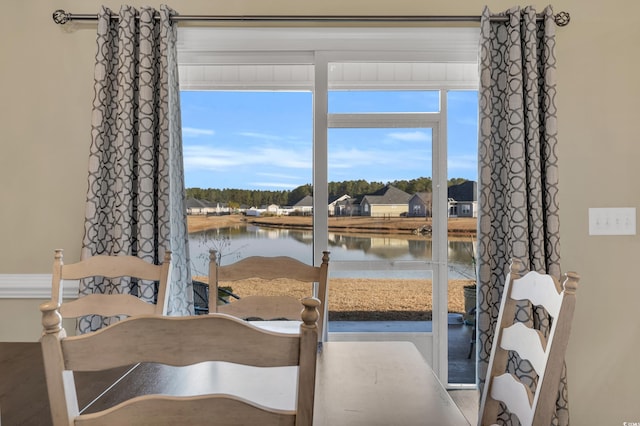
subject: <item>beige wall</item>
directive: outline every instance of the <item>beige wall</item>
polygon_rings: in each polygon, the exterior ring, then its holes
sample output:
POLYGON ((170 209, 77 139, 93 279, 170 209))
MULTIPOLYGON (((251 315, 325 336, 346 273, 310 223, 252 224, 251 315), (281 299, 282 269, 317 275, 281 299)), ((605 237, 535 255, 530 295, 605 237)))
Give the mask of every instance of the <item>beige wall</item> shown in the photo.
POLYGON ((399 217, 403 213, 407 213, 408 209, 407 203, 403 205, 377 205, 369 206, 370 212, 370 216, 377 217, 385 216, 390 217, 399 217))
MULTIPOLYGON (((0 298, 0 341, 9 342, 31 342, 36 341, 40 338, 42 331, 42 325, 39 306, 46 299, 4 299, 0 298)), ((63 326, 69 335, 75 335, 75 319, 63 319, 63 326)))
MULTIPOLYGON (((557 106, 559 110, 562 255, 564 268, 578 271, 582 277, 573 332, 568 353, 572 419, 574 425, 621 425, 625 421, 640 421, 638 359, 640 355, 639 284, 636 268, 640 251, 639 236, 611 237, 588 237, 587 214, 588 207, 640 207, 640 178, 638 133, 640 88, 638 68, 640 64, 640 1, 558 0, 553 7, 571 12, 571 24, 557 30, 558 88, 557 106)), ((48 273, 53 248, 65 247, 67 259, 77 260, 81 241, 92 93, 95 24, 76 24, 63 28, 52 23, 51 12, 59 7, 75 13, 95 13, 102 2, 117 10, 121 2, 102 0, 3 1, 4 18, 0 30, 0 106, 1 151, 0 160, 0 274, 48 273)), ((198 0, 174 3, 174 7, 184 14, 479 14, 485 2, 496 12, 514 5, 514 0, 469 0, 453 2, 449 0, 348 0, 303 1, 299 0, 198 0)), ((39 321, 34 301, 0 300, 0 322, 25 331, 1 336, 2 341, 22 334, 37 337, 32 325, 39 321)), ((161 2, 130 0, 128 4, 158 6, 161 2)), ((546 6, 547 0, 532 2, 538 9, 546 6)))

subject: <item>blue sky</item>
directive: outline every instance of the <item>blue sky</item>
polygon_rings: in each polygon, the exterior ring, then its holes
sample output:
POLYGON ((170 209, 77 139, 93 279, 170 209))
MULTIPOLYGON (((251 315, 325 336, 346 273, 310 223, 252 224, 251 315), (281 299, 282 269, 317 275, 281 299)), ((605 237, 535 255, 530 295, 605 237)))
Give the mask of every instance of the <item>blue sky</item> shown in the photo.
MULTIPOLYGON (((238 92, 182 91, 181 96, 183 143, 186 187, 273 190, 290 190, 312 181, 312 95, 308 92, 238 92)), ((329 181, 362 180, 383 182, 431 176, 432 133, 430 129, 402 128, 385 128, 381 129, 328 129, 329 181)), ((477 93, 472 91, 449 92, 448 99, 448 176, 477 180, 477 93)), ((330 92, 328 112, 394 112, 437 111, 438 100, 436 92, 330 92)))

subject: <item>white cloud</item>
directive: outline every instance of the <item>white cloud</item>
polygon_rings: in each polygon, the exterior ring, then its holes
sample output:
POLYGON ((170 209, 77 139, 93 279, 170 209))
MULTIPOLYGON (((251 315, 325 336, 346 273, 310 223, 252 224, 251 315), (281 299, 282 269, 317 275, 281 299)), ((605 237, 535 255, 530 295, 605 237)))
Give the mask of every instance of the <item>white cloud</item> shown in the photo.
MULTIPOLYGON (((329 164, 331 168, 340 169, 356 168, 363 166, 371 166, 380 163, 380 152, 372 150, 362 150, 354 148, 344 149, 334 150, 329 152, 329 164)), ((383 154, 386 156, 387 152, 383 154)))
POLYGON ((280 140, 283 138, 282 137, 275 135, 253 132, 239 132, 238 135, 248 137, 261 139, 272 140, 280 140))
POLYGON ((250 185, 253 185, 259 187, 275 188, 290 189, 294 189, 303 184, 295 184, 276 182, 250 182, 250 185))
POLYGON ((274 178, 287 179, 299 179, 299 176, 295 175, 282 174, 278 173, 256 173, 257 176, 261 176, 274 178))
POLYGON ((183 151, 183 156, 185 169, 200 169, 219 170, 239 164, 241 164, 237 152, 227 150, 217 149, 205 146, 184 146, 183 151))
POLYGON ((478 118, 475 116, 471 117, 466 117, 455 120, 453 124, 457 126, 467 126, 475 128, 477 128, 478 124, 478 118))
POLYGON ((386 135, 393 139, 404 141, 430 141, 430 135, 424 132, 420 131, 414 131, 412 132, 396 132, 390 133, 386 135))
POLYGON ((457 170, 477 170, 478 166, 478 161, 477 157, 470 155, 461 155, 457 156, 450 156, 448 160, 448 169, 450 170, 449 174, 451 175, 451 172, 457 170))
POLYGON ((183 150, 185 169, 190 170, 199 169, 217 171, 225 171, 238 166, 249 166, 274 167, 284 169, 301 169, 312 170, 312 156, 310 150, 290 150, 270 147, 266 148, 253 146, 243 147, 237 150, 199 145, 186 145, 183 150))
POLYGON ((365 168, 370 170, 379 167, 394 167, 407 168, 408 165, 423 161, 428 161, 430 166, 430 152, 423 150, 388 150, 374 149, 366 150, 351 148, 352 149, 336 150, 329 152, 329 164, 331 168, 365 168))
POLYGON ((289 150, 278 148, 259 148, 256 152, 257 157, 255 158, 257 164, 269 164, 281 167, 300 169, 312 169, 312 156, 310 150, 303 150, 299 151, 295 150, 289 150))
POLYGON ((182 133, 183 137, 190 137, 209 136, 213 136, 215 133, 215 131, 210 129, 193 128, 189 127, 183 127, 182 129, 182 133))

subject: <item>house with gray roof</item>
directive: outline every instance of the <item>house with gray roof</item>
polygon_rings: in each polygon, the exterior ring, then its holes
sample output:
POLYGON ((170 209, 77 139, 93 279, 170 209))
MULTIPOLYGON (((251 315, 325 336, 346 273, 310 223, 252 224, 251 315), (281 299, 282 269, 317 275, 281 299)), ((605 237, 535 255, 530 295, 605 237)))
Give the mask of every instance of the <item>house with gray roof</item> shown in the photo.
POLYGON ((313 198, 311 195, 307 195, 292 206, 294 211, 298 214, 307 215, 311 215, 313 212, 313 198))
POLYGON ((337 202, 334 209, 334 216, 360 216, 360 206, 361 198, 352 198, 350 197, 337 202))
POLYGON ((206 215, 211 207, 210 203, 204 200, 197 199, 193 198, 188 198, 185 202, 187 215, 206 215))
POLYGON ((417 217, 432 217, 432 192, 418 192, 413 195, 409 200, 408 211, 408 216, 417 217))
POLYGON ((360 211, 362 216, 399 217, 408 214, 408 203, 411 195, 391 185, 387 185, 376 192, 364 196, 360 204, 360 211))
POLYGON ((448 217, 477 217, 477 196, 478 198, 477 182, 473 181, 466 181, 458 185, 449 186, 447 193, 448 197, 448 217))
POLYGON ((228 214, 230 210, 226 204, 216 203, 211 202, 206 200, 202 200, 194 198, 189 198, 185 201, 186 211, 187 215, 213 215, 228 214))
POLYGON ((328 211, 329 216, 337 216, 341 215, 339 209, 340 211, 340 203, 351 198, 349 195, 345 194, 341 196, 330 196, 329 198, 328 211))

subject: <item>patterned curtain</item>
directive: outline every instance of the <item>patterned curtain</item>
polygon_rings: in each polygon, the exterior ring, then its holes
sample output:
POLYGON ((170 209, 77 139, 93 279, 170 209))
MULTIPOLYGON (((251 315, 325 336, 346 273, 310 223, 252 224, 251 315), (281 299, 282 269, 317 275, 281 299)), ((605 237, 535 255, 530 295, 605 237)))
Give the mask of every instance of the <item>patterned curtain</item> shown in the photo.
MULTIPOLYGON (((542 21, 536 21, 536 11, 530 7, 522 9, 516 7, 499 15, 508 17, 506 21, 491 20, 491 12, 485 7, 481 21, 480 52, 479 182, 478 269, 478 378, 481 388, 484 383, 502 292, 510 258, 514 257, 522 260, 528 269, 560 277, 558 182, 556 94, 555 26, 551 6, 544 9, 542 21)), ((517 320, 534 323, 544 333, 549 321, 546 314, 528 306, 520 306, 517 320)), ((568 425, 566 370, 559 390, 556 415, 553 424, 568 425)), ((531 377, 530 385, 535 387, 535 374, 528 363, 512 359, 510 365, 512 371, 522 377, 531 377)), ((505 417, 505 424, 515 423, 505 417)))
MULTIPOLYGON (((165 250, 172 250, 172 270, 168 312, 171 316, 193 314, 193 296, 189 263, 185 200, 176 44, 177 32, 169 17, 176 12, 163 6, 159 12, 151 8, 143 8, 139 11, 129 6, 122 6, 118 20, 110 19, 111 11, 103 6, 99 12, 92 121, 92 141, 90 150, 88 188, 82 258, 100 254, 115 255, 133 255, 157 264, 163 260, 165 250)), ((132 282, 128 279, 104 280, 85 280, 80 285, 80 295, 95 293, 130 293, 152 303, 156 297, 157 288, 154 282, 132 282)), ((80 332, 95 331, 114 319, 92 316, 80 319, 77 326, 80 332)))

